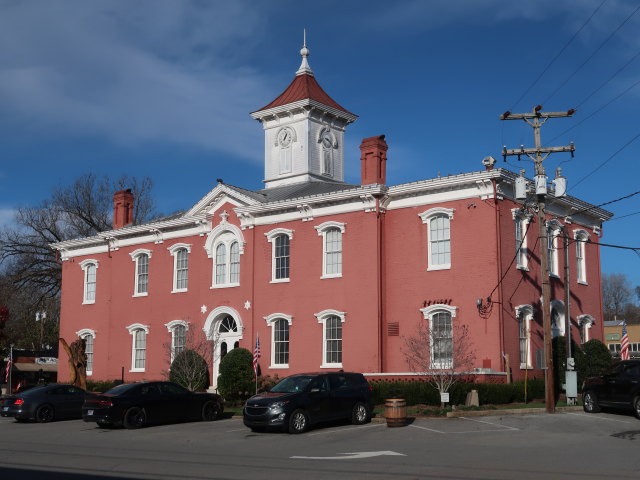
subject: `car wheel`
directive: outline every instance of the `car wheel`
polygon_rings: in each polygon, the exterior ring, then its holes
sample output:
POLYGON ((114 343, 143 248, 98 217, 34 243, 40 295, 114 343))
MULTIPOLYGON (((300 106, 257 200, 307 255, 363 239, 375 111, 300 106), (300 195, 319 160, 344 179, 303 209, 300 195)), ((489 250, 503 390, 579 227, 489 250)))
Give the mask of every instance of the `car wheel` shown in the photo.
POLYGON ((596 413, 600 412, 600 407, 598 403, 597 398, 595 392, 588 391, 583 394, 583 407, 585 412, 592 413, 596 413))
POLYGON ((146 420, 146 414, 143 408, 137 407, 130 407, 125 413, 123 423, 124 427, 128 429, 134 429, 141 428, 145 426, 146 420))
POLYGON ((308 417, 306 413, 301 409, 296 410, 290 415, 288 429, 289 433, 296 434, 303 433, 308 427, 308 417))
POLYGON ((368 411, 365 405, 361 402, 357 402, 354 406, 352 410, 351 420, 352 424, 357 425, 361 425, 367 423, 369 420, 369 416, 368 411))
POLYGON ((45 404, 38 407, 36 411, 35 418, 38 423, 44 423, 51 422, 55 416, 55 412, 53 406, 45 404))
POLYGON ((640 419, 640 396, 636 396, 634 399, 633 403, 634 411, 636 418, 640 419))
POLYGON ((211 421, 216 420, 220 416, 220 412, 219 407, 216 402, 212 401, 207 401, 202 408, 202 421, 211 421))

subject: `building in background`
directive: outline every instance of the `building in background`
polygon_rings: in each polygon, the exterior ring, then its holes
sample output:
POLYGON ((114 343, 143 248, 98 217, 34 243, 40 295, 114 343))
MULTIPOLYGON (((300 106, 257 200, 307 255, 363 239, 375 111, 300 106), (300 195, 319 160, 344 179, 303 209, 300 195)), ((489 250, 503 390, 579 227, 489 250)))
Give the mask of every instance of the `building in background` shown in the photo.
MULTIPOLYGON (((625 323, 625 320, 604 321, 604 342, 608 347, 613 357, 619 357, 621 349, 622 328, 625 323)), ((627 332, 629 339, 629 352, 630 358, 640 358, 640 325, 635 325, 627 325, 627 332)))
MULTIPOLYGON (((414 377, 405 357, 406 340, 423 324, 438 332, 424 348, 434 368, 450 358, 457 324, 468 326, 477 362, 469 374, 506 382, 508 369, 514 378, 542 376, 543 351, 538 230, 532 204, 515 199, 516 173, 495 167, 489 156, 478 171, 388 186, 386 172, 388 146, 384 135, 367 138, 361 142, 361 178, 358 184, 344 183, 345 161, 344 148, 346 128, 358 118, 332 99, 319 85, 309 65, 306 45, 301 51, 302 63, 290 85, 272 102, 251 114, 264 127, 265 151, 264 189, 253 191, 219 182, 202 199, 185 212, 142 225, 132 225, 134 193, 124 190, 114 195, 113 229, 92 237, 54 243, 63 261, 61 335, 69 343, 78 337, 86 339, 90 379, 158 380, 167 372, 172 357, 205 337, 214 346, 208 358, 212 386, 215 390, 220 360, 233 347, 252 349, 258 335, 262 346, 261 374, 285 376, 296 372, 340 369, 363 372, 371 377, 414 377)), ((574 338, 603 340, 599 243, 603 224, 612 214, 569 195, 548 202, 547 215, 549 266, 552 292, 551 311, 554 336, 566 333, 563 235, 569 236, 571 315, 569 324, 574 338)), ((60 380, 67 378, 65 363, 60 364, 60 380)))

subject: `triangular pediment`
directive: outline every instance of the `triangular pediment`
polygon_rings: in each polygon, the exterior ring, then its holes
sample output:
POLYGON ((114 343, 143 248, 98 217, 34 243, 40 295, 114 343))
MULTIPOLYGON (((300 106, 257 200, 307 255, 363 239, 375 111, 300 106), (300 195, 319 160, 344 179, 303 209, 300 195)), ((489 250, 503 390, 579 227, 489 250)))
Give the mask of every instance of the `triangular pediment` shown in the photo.
POLYGON ((257 193, 231 186, 219 183, 216 187, 209 192, 190 209, 186 212, 185 216, 213 215, 223 204, 231 204, 239 207, 255 205, 265 202, 261 199, 262 195, 257 193))

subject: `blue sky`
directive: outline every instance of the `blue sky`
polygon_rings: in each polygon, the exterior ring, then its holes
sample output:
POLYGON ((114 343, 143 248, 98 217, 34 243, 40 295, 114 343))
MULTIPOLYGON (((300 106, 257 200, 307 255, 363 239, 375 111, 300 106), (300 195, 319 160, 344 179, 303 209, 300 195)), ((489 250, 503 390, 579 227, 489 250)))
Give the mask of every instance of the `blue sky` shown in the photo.
MULTIPOLYGON (((542 129, 542 145, 553 146, 576 142, 576 157, 556 153, 544 162, 550 175, 560 163, 569 183, 569 193, 598 205, 640 190, 640 122, 640 84, 640 27, 640 5, 634 0, 542 0, 525 2, 504 0, 395 1, 206 1, 0 0, 0 225, 9 222, 16 206, 39 204, 56 186, 68 184, 81 173, 151 175, 158 211, 167 214, 190 207, 215 185, 216 178, 250 189, 261 189, 263 174, 263 130, 248 114, 272 101, 290 83, 299 65, 303 27, 308 29, 309 62, 320 84, 337 102, 360 117, 346 132, 346 182, 359 183, 359 141, 366 137, 385 133, 389 144, 388 183, 393 184, 482 169, 481 158, 492 154, 502 167, 533 173, 530 162, 502 162, 501 147, 532 146, 532 130, 522 122, 501 122, 498 118, 503 111, 524 112, 541 103, 547 112, 578 108, 576 116, 549 121, 542 129)), ((603 242, 640 248, 640 214, 605 223, 603 242)), ((626 273, 635 285, 640 285, 640 256, 632 251, 602 248, 603 271, 626 273)), ((640 211, 640 195, 605 207, 620 217, 640 211)))

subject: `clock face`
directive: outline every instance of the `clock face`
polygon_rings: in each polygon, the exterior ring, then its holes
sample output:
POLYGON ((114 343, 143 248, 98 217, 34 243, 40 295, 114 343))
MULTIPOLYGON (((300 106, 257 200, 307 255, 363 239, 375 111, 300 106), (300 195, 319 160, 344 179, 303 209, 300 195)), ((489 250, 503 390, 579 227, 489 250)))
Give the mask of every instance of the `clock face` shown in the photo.
POLYGON ((289 146, 290 145, 292 140, 292 136, 291 132, 287 129, 284 129, 279 132, 278 137, 278 141, 280 145, 280 146, 285 148, 289 146))

